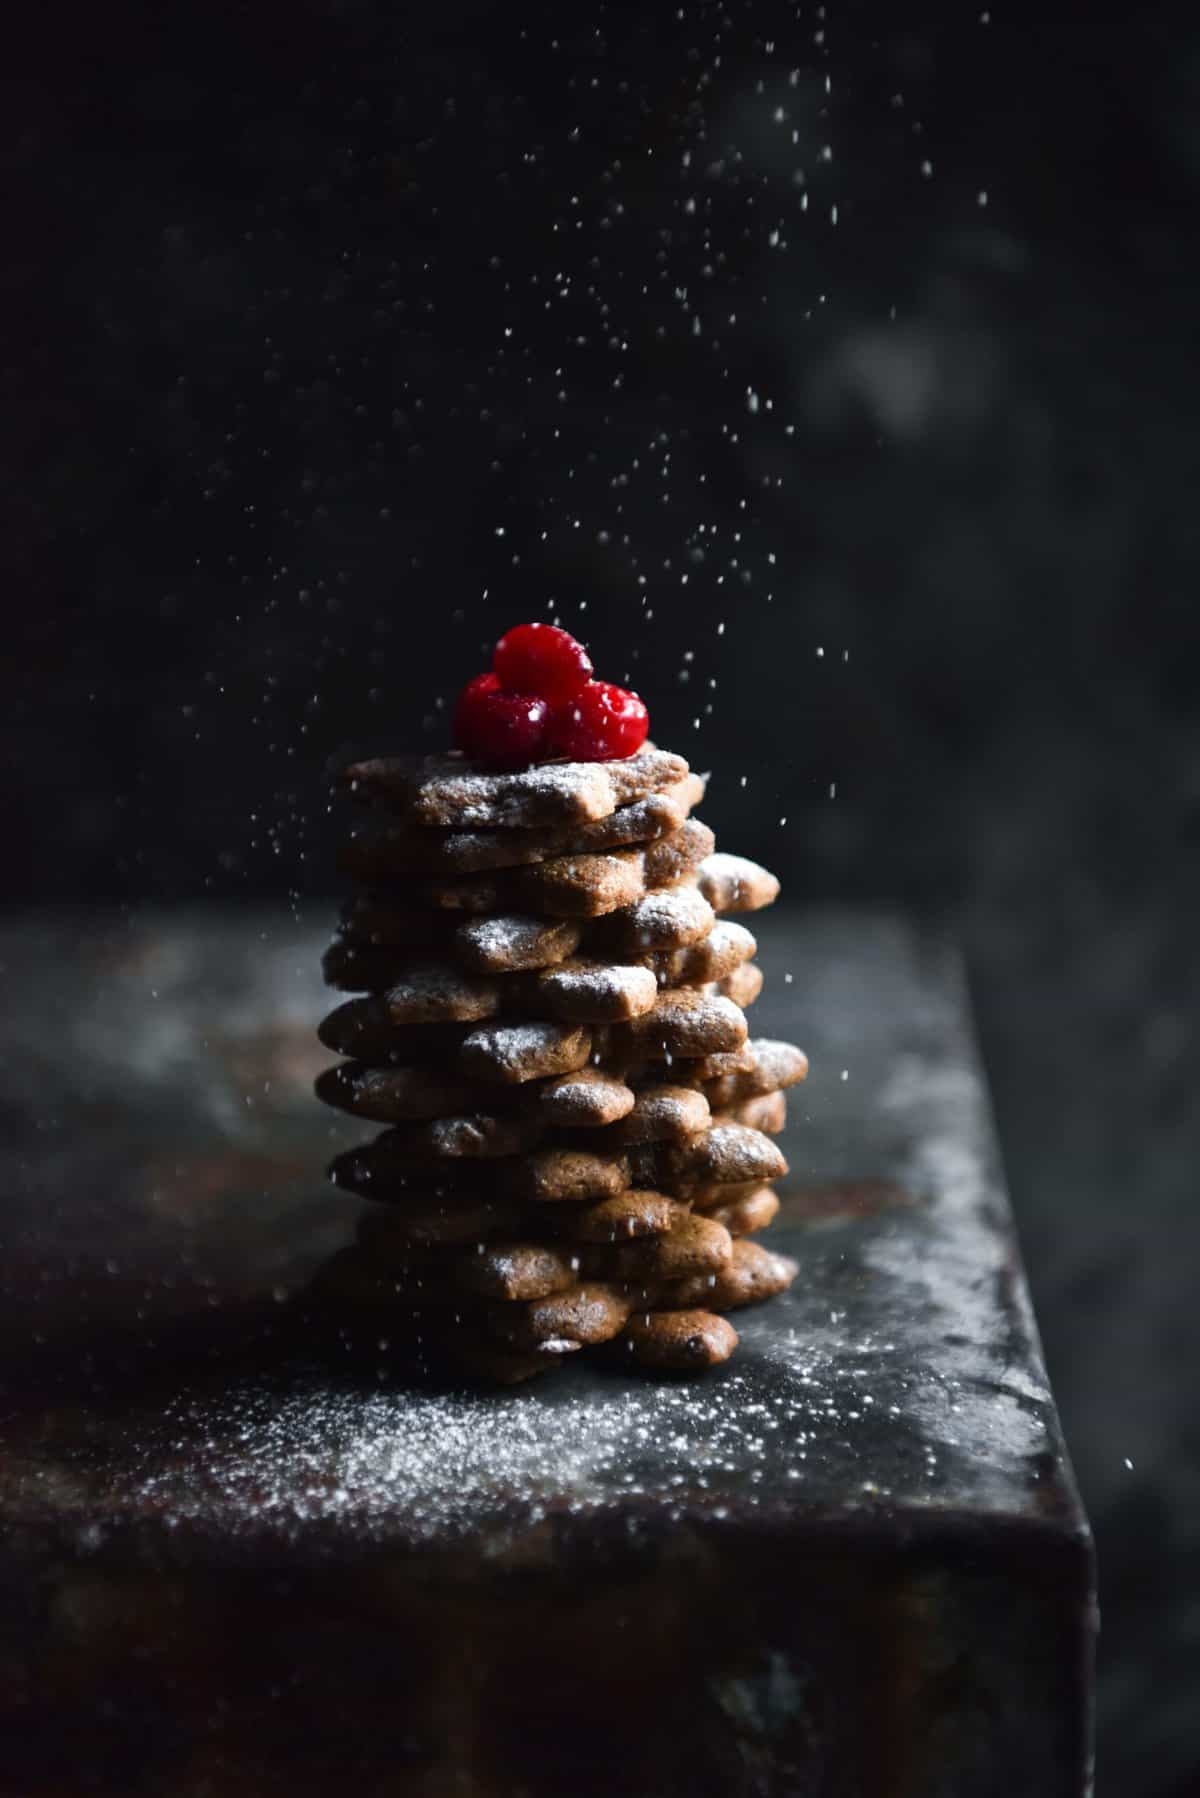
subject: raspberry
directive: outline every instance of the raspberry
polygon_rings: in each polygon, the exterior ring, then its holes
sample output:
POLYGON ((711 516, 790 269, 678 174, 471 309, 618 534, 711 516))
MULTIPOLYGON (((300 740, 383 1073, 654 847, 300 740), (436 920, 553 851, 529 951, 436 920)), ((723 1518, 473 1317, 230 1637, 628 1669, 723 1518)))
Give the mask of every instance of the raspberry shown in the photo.
POLYGON ((577 760, 608 760, 628 758, 640 748, 646 737, 649 723, 647 708, 637 695, 614 684, 592 680, 572 698, 551 713, 547 740, 555 753, 577 760))
POLYGON ((535 622, 516 626, 500 638, 494 653, 493 668, 501 686, 508 691, 538 695, 554 706, 563 704, 583 689, 593 673, 593 666, 582 644, 565 631, 555 626, 535 622))
POLYGON ((545 753, 545 740, 550 708, 544 698, 503 690, 494 672, 477 674, 463 689, 457 702, 454 719, 454 739, 456 746, 475 759, 501 767, 518 767, 532 762, 545 753))

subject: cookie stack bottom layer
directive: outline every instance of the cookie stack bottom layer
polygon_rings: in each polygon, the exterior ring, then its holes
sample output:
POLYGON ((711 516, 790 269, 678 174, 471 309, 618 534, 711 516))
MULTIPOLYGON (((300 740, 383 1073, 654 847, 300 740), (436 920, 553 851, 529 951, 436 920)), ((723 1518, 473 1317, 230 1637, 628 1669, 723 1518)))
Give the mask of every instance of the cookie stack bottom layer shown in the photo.
POLYGON ((346 1058, 320 1077, 322 1100, 390 1128, 333 1162, 334 1182, 373 1201, 354 1242, 323 1269, 314 1290, 331 1303, 365 1310, 389 1334, 496 1380, 523 1380, 580 1351, 602 1352, 666 1371, 698 1370, 729 1358, 738 1340, 724 1313, 785 1289, 797 1267, 754 1240, 779 1210, 772 1183, 788 1170, 773 1138, 785 1125, 787 1088, 805 1076, 805 1056, 790 1044, 750 1039, 744 1012, 762 989, 753 934, 731 916, 771 903, 779 883, 756 864, 715 852, 712 833, 690 814, 705 790, 682 759, 649 746, 624 763, 548 763, 513 774, 486 773, 457 756, 356 763, 341 778, 362 806, 344 847, 343 866, 361 885, 324 960, 328 983, 354 994, 322 1023, 321 1041, 346 1058))

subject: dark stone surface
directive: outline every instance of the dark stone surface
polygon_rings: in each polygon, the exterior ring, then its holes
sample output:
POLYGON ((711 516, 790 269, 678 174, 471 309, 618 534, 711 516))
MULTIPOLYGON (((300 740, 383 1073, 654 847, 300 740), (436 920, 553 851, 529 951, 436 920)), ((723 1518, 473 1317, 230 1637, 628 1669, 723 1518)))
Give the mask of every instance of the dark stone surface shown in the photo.
POLYGON ((738 1319, 743 1345, 732 1364, 699 1382, 656 1385, 597 1367, 500 1396, 403 1379, 384 1346, 324 1340, 292 1294, 347 1229, 348 1201, 320 1186, 320 1163, 360 1130, 311 1103, 321 929, 283 913, 192 913, 126 921, 80 914, 6 932, 3 1100, 18 1173, 8 1199, 3 1312, 5 1687, 28 1749, 4 1793, 325 1791, 335 1768, 368 1792, 922 1793, 1079 1793, 1085 1780, 1091 1634, 1090 1553, 1025 1293, 956 962, 943 944, 885 919, 779 913, 760 923, 769 984, 753 1025, 801 1041, 815 1069, 794 1105, 779 1243, 803 1261, 788 1297, 738 1319))

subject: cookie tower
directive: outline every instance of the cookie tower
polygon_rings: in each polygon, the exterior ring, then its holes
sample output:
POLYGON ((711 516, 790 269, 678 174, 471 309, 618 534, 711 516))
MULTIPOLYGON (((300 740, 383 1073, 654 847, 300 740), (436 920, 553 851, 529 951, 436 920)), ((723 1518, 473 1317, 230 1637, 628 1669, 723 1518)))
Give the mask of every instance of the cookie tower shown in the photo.
POLYGON ((321 1042, 345 1058, 318 1079, 323 1101, 389 1128, 333 1162, 331 1179, 370 1200, 354 1243, 324 1269, 317 1291, 377 1315, 389 1338, 500 1381, 524 1380, 582 1349, 669 1371, 701 1370, 730 1357, 738 1338, 723 1313, 783 1291, 797 1266, 753 1240, 779 1210, 771 1183, 788 1170, 773 1138, 785 1125, 785 1089, 806 1075, 806 1057, 788 1043, 749 1038, 745 1012, 763 986, 752 932, 732 917, 770 904, 779 882, 756 864, 714 851, 713 833, 693 815, 705 785, 682 758, 646 743, 647 713, 638 697, 594 678, 583 646, 555 626, 521 625, 500 640, 492 673, 475 677, 459 699, 453 753, 356 761, 338 777, 359 808, 340 859, 359 886, 323 963, 328 984, 353 995, 321 1024, 321 1042))

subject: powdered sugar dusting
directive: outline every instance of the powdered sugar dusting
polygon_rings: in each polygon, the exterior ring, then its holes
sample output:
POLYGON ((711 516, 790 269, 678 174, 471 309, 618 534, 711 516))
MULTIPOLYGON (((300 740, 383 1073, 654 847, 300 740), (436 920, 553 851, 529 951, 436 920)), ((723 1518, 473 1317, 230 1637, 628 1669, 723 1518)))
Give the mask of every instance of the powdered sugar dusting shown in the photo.
POLYGON ((807 1057, 791 1043, 765 1038, 751 1039, 749 1046, 754 1054, 757 1072, 762 1083, 761 1091, 772 1091, 793 1085, 805 1076, 808 1066, 807 1057))
POLYGON ((457 939, 468 952, 487 968, 496 971, 531 969, 553 963, 567 954, 578 944, 579 932, 575 926, 561 922, 548 924, 546 920, 518 914, 500 914, 488 917, 474 918, 458 927, 457 939))
POLYGON ((694 1147, 680 1153, 683 1165, 705 1179, 718 1183, 744 1183, 778 1178, 786 1169, 782 1155, 773 1142, 759 1131, 743 1124, 714 1124, 694 1147))
POLYGON ((716 851, 706 857, 699 867, 699 887, 717 912, 757 910, 772 903, 779 895, 780 883, 776 877, 760 865, 746 858, 716 851))
POLYGON ((471 978, 453 967, 430 963, 414 967, 388 989, 385 1001, 388 1014, 395 1021, 437 1021, 441 1019, 471 1021, 492 1016, 500 1009, 499 992, 495 982, 471 978))
POLYGON ((464 1050, 486 1059, 499 1069, 519 1078, 528 1073, 536 1073, 544 1058, 553 1056, 580 1033, 570 1026, 540 1021, 529 1021, 470 1032, 464 1043, 464 1050))
MULTIPOLYGON (((507 774, 475 770, 453 755, 429 759, 416 777, 394 784, 407 790, 414 814, 427 824, 507 827, 605 818, 620 805, 678 783, 689 773, 685 760, 667 752, 647 748, 621 763, 550 762, 507 774)), ((388 782, 379 775, 373 784, 386 792, 388 782)))
POLYGON ((651 892, 629 906, 621 914, 622 922, 632 938, 649 948, 656 947, 672 948, 700 940, 708 934, 716 920, 713 909, 706 898, 696 889, 684 887, 651 892))
POLYGON ((619 1077, 600 1074, 597 1070, 585 1070, 574 1076, 564 1076, 542 1088, 540 1099, 545 1114, 558 1122, 597 1126, 615 1121, 627 1115, 635 1105, 635 1094, 619 1077))
POLYGON ((647 1011, 654 1005, 657 995, 657 982, 653 971, 639 966, 591 964, 584 966, 570 966, 554 970, 543 977, 543 983, 547 991, 584 1003, 618 1002, 626 1007, 630 1015, 647 1011))
POLYGON ((250 1386, 228 1394, 236 1428, 182 1478, 171 1453, 186 1457, 197 1433, 212 1423, 184 1401, 169 1407, 162 1420, 164 1455, 137 1486, 137 1500, 161 1508, 173 1525, 199 1520, 288 1533, 317 1523, 417 1543, 449 1542, 508 1526, 513 1540, 556 1513, 586 1517, 619 1502, 641 1500, 647 1512, 669 1519, 720 1513, 722 1497, 754 1505, 763 1475, 802 1478, 811 1428, 822 1423, 823 1388, 781 1368, 777 1385, 767 1389, 733 1371, 701 1384, 630 1387, 623 1382, 589 1396, 586 1429, 581 1429, 578 1403, 545 1387, 483 1397, 467 1394, 375 1393, 300 1390, 281 1396, 250 1386))

